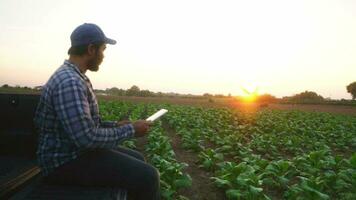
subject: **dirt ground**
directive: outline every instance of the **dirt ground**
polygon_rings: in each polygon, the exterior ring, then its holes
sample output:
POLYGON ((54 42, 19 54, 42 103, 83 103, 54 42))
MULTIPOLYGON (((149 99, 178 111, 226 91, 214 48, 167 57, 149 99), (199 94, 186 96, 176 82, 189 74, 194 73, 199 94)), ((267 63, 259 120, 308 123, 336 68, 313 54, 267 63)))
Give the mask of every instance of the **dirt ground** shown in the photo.
POLYGON ((299 110, 317 112, 325 112, 339 114, 343 114, 356 116, 356 107, 354 106, 333 105, 305 105, 287 104, 271 104, 269 107, 273 109, 288 110, 299 110))
POLYGON ((180 162, 188 163, 186 164, 190 165, 184 171, 191 176, 192 180, 192 186, 189 188, 183 189, 179 191, 178 190, 179 194, 189 198, 191 200, 222 200, 226 199, 224 191, 216 187, 213 182, 210 178, 213 174, 204 170, 201 168, 199 168, 199 164, 197 162, 198 158, 196 153, 188 151, 182 148, 181 141, 180 137, 176 133, 175 131, 166 124, 164 124, 164 128, 167 134, 170 138, 172 147, 176 155, 176 159, 180 162))
POLYGON ((133 102, 156 103, 166 103, 184 105, 198 106, 213 107, 221 107, 236 108, 244 110, 246 109, 251 110, 257 110, 263 108, 268 108, 282 110, 297 110, 317 112, 326 112, 330 113, 351 115, 356 116, 356 106, 332 105, 317 105, 289 104, 274 104, 262 105, 255 103, 241 103, 237 102, 232 98, 215 98, 210 101, 205 98, 198 99, 188 98, 181 98, 177 97, 173 98, 167 97, 129 97, 107 96, 99 96, 99 99, 110 100, 120 100, 133 102))
MULTIPOLYGON (((187 151, 181 147, 181 141, 180 137, 176 134, 174 130, 165 123, 163 126, 170 139, 171 144, 176 156, 177 161, 187 163, 189 166, 185 168, 184 172, 189 174, 192 179, 192 186, 189 188, 182 189, 178 191, 178 195, 182 195, 189 198, 191 200, 224 200, 226 199, 224 191, 216 187, 210 178, 213 174, 204 170, 200 168, 197 162, 198 158, 196 153, 187 151)), ((144 154, 144 146, 148 143, 147 137, 137 138, 136 144, 137 150, 144 154)))

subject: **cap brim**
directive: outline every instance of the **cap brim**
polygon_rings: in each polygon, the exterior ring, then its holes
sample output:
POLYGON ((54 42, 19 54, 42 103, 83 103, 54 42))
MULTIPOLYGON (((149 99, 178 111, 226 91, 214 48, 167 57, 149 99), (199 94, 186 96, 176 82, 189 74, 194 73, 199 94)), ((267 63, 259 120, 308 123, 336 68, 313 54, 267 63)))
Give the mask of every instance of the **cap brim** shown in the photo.
POLYGON ((116 40, 110 39, 111 38, 106 38, 105 43, 109 44, 114 45, 117 43, 116 40))

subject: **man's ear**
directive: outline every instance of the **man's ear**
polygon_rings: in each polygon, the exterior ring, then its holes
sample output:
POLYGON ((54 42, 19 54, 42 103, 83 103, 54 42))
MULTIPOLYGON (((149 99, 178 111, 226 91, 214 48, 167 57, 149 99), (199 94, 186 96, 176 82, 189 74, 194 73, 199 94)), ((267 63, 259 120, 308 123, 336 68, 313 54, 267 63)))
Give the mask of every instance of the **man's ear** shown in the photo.
POLYGON ((89 44, 87 48, 87 52, 89 56, 95 55, 96 53, 96 49, 94 45, 93 44, 89 44))

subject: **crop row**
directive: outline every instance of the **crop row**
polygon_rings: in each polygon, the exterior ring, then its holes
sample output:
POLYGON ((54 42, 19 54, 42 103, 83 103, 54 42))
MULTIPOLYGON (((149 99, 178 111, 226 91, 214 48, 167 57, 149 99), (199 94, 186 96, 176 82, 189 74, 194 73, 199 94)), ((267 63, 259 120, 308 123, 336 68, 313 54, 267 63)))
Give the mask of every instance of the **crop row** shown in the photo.
POLYGON ((168 118, 168 122, 177 132, 182 137, 183 147, 198 153, 202 167, 215 172, 215 177, 212 177, 218 187, 225 188, 228 199, 336 199, 356 199, 356 154, 352 155, 356 147, 356 119, 352 117, 332 115, 323 113, 311 113, 295 111, 278 111, 266 110, 255 113, 245 113, 223 109, 207 109, 179 106, 173 106, 169 108, 171 112, 168 118))
MULTIPOLYGON (((148 162, 157 168, 160 174, 161 195, 163 199, 171 200, 172 199, 187 199, 186 197, 178 195, 177 193, 178 189, 190 187, 192 183, 191 177, 187 174, 182 171, 188 164, 179 162, 175 158, 175 154, 170 143, 169 139, 164 132, 161 121, 157 121, 151 128, 148 137, 148 141, 145 147, 145 154, 148 159, 148 162)), ((119 120, 128 119, 132 121, 146 118, 148 113, 154 113, 158 108, 152 105, 135 104, 124 102, 100 102, 101 112, 102 115, 105 120, 119 120)), ((136 147, 136 139, 131 139, 124 142, 122 146, 135 149, 136 147)))
MULTIPOLYGON (((212 109, 206 108, 173 105, 135 104, 119 102, 106 102, 101 105, 107 119, 116 119, 124 117, 128 117, 132 120, 146 117, 146 113, 153 113, 160 108, 165 107, 170 111, 164 118, 164 122, 169 124, 181 138, 183 148, 196 153, 202 168, 213 172, 214 176, 210 177, 217 187, 223 188, 228 199, 356 199, 356 117, 296 111, 289 111, 263 110, 252 113, 229 109, 217 108, 212 109)), ((145 150, 150 162, 158 168, 161 174, 162 196, 167 199, 178 198, 175 193, 179 188, 188 186, 192 183, 190 177, 182 172, 186 164, 177 162, 168 138, 164 132, 160 121, 151 130, 145 150)), ((135 141, 127 141, 124 145, 135 148, 135 141)))

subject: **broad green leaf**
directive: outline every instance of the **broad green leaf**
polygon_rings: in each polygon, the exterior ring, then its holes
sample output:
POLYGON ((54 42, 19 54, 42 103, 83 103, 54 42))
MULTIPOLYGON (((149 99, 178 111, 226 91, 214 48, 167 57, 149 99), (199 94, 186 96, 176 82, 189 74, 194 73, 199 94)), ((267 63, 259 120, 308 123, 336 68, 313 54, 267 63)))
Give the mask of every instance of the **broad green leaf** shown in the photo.
POLYGON ((242 194, 240 190, 234 189, 230 189, 226 191, 226 195, 228 199, 240 199, 242 196, 242 194))
POLYGON ((188 175, 186 175, 174 181, 174 185, 178 188, 186 188, 191 186, 192 184, 192 180, 190 176, 188 175))
POLYGON ((350 159, 350 162, 353 168, 356 169, 356 153, 353 153, 353 154, 350 159))
POLYGON ((252 185, 249 186, 249 190, 252 194, 256 195, 263 191, 263 188, 251 186, 252 185))

